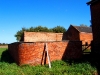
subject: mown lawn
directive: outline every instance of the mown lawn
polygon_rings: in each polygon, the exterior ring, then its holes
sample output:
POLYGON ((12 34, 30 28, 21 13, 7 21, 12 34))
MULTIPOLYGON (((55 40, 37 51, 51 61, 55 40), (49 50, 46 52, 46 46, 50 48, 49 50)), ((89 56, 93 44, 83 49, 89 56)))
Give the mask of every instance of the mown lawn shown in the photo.
POLYGON ((35 66, 31 66, 27 65, 19 66, 15 64, 17 63, 12 62, 14 63, 10 63, 11 59, 10 61, 10 57, 8 51, 7 52, 6 48, 0 48, 0 59, 2 58, 2 60, 0 60, 0 71, 0 75, 96 75, 97 71, 95 67, 91 66, 91 65, 90 63, 86 61, 87 62, 80 62, 78 63, 77 61, 77 63, 73 61, 72 60, 72 64, 71 62, 70 64, 68 60, 64 61, 55 61, 51 63, 51 67, 53 68, 48 68, 48 65, 40 66, 42 65, 35 66))

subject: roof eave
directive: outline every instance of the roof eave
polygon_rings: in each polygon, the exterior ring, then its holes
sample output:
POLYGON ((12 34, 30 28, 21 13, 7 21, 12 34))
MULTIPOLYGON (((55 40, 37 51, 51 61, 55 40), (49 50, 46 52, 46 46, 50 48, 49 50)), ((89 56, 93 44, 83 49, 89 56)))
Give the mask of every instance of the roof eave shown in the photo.
POLYGON ((73 27, 79 32, 80 32, 76 27, 72 25, 72 27, 73 27))
POLYGON ((94 1, 90 1, 85 4, 90 5, 91 5, 91 4, 96 2, 100 0, 92 0, 94 1))

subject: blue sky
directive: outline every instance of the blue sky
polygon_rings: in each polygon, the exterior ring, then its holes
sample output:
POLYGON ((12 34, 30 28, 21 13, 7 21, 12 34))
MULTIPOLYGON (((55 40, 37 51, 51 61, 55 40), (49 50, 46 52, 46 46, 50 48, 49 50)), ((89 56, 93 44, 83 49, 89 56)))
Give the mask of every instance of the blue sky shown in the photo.
POLYGON ((22 27, 24 27, 29 28, 33 26, 34 27, 41 25, 41 26, 45 26, 49 28, 52 28, 58 25, 65 27, 67 30, 70 25, 70 24, 77 25, 84 24, 88 26, 90 26, 90 22, 91 18, 90 13, 90 7, 85 3, 89 1, 90 0, 0 0, 0 43, 9 43, 16 42, 16 38, 14 36, 19 29, 20 31, 22 27))

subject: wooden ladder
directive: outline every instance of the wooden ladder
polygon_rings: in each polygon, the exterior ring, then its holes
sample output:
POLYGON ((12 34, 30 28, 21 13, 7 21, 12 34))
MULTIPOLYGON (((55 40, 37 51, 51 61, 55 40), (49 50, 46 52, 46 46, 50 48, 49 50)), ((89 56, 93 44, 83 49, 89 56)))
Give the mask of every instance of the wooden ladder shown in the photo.
POLYGON ((44 64, 46 64, 46 56, 48 60, 49 68, 51 68, 50 55, 49 57, 48 47, 47 43, 44 43, 44 49, 42 57, 41 64, 42 65, 44 61, 44 64))
POLYGON ((47 57, 49 66, 50 69, 51 67, 50 56, 49 57, 48 46, 46 42, 45 45, 45 52, 47 53, 47 57))

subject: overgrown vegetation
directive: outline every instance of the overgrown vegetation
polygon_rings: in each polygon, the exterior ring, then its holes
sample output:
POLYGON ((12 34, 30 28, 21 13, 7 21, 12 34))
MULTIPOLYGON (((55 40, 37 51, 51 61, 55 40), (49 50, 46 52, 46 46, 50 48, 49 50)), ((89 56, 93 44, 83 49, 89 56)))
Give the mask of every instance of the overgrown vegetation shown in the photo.
MULTIPOLYGON (((9 61, 0 61, 0 75, 95 75, 97 72, 96 68, 92 66, 91 65, 89 62, 76 62, 72 61, 71 65, 69 61, 55 61, 51 63, 52 67, 53 68, 48 68, 48 65, 40 66, 42 65, 35 66, 31 66, 27 65, 19 66, 15 64, 17 63, 9 63, 10 60, 11 62, 10 58, 9 61)), ((6 59, 4 58, 3 57, 7 56, 5 57, 8 59, 7 57, 9 57, 9 54, 5 48, 1 48, 3 49, 0 48, 0 60, 2 58, 4 59, 2 59, 2 60, 6 59)))
POLYGON ((24 31, 31 32, 50 32, 61 33, 66 32, 66 29, 65 28, 61 26, 57 26, 53 28, 50 28, 39 26, 35 27, 26 28, 24 27, 15 34, 16 40, 19 41, 20 40, 22 35, 24 31))

